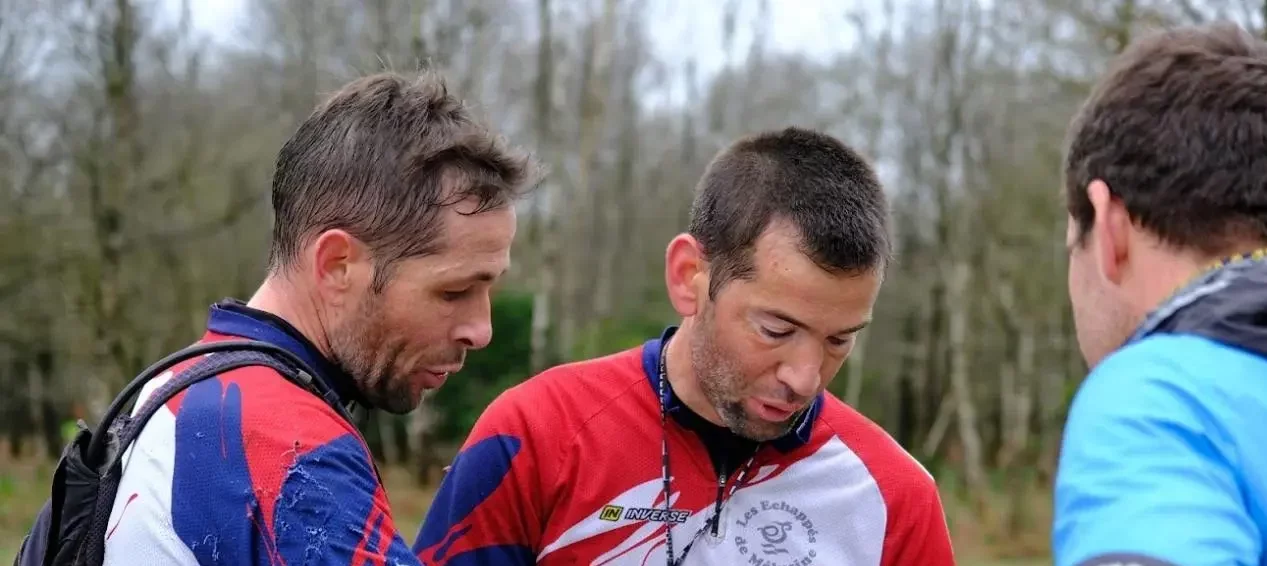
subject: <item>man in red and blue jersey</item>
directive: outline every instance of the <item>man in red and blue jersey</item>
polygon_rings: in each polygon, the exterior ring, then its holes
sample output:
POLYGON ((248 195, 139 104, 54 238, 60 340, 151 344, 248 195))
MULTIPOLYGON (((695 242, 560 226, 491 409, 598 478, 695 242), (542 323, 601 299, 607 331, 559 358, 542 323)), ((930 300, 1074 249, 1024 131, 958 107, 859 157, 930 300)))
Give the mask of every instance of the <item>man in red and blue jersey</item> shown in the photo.
MULTIPOLYGON (((507 267, 516 221, 511 201, 533 186, 537 169, 529 157, 482 126, 436 74, 425 74, 413 82, 388 73, 352 81, 315 110, 280 150, 272 190, 274 220, 268 276, 247 303, 228 299, 211 307, 204 342, 248 338, 282 347, 302 359, 338 398, 332 405, 265 366, 242 367, 192 385, 159 409, 124 456, 122 477, 107 528, 106 565, 417 564, 417 560, 397 531, 365 441, 336 408, 357 405, 403 414, 417 407, 424 389, 436 388, 462 366, 466 351, 484 347, 490 341, 490 288, 507 267)), ((149 382, 135 406, 191 364, 192 360, 149 382)))
POLYGON ((842 142, 818 132, 791 128, 741 139, 715 157, 699 183, 688 231, 669 242, 664 269, 669 298, 683 322, 637 348, 550 369, 501 394, 479 419, 443 482, 413 548, 427 564, 661 565, 818 564, 837 566, 952 566, 955 560, 935 480, 881 428, 825 391, 851 351, 858 333, 868 324, 890 254, 887 202, 870 165, 842 142))

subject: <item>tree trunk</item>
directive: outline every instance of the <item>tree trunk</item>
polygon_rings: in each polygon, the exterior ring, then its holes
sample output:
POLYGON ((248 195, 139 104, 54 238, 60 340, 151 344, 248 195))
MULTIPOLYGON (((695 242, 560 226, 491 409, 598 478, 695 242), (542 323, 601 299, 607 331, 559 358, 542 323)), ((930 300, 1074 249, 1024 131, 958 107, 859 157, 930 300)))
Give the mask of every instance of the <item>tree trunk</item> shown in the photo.
MULTIPOLYGON (((531 371, 535 373, 545 369, 551 362, 551 327, 555 321, 552 315, 555 308, 553 299, 557 294, 557 274, 560 269, 560 255, 557 230, 560 203, 562 199, 558 198, 558 180, 547 180, 533 200, 533 212, 530 219, 529 244, 541 255, 536 267, 531 325, 531 371)), ((541 36, 538 44, 537 73, 534 87, 537 138, 548 163, 555 163, 549 157, 554 155, 552 128, 553 92, 552 17, 550 0, 538 0, 538 18, 541 36)))
POLYGON ((955 401, 956 424, 964 452, 964 472, 970 489, 976 494, 983 495, 986 483, 983 463, 980 433, 977 427, 977 412, 969 384, 969 349, 967 328, 968 320, 967 308, 969 303, 966 293, 971 275, 968 266, 960 261, 951 265, 947 297, 947 308, 949 312, 949 342, 951 353, 950 378, 955 401))

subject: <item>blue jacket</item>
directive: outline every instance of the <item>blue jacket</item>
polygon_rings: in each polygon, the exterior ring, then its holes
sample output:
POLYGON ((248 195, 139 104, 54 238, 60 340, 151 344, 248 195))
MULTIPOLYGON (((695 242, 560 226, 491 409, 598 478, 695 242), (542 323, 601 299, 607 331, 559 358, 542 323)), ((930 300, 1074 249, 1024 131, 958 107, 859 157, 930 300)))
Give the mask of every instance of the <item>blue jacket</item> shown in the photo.
POLYGON ((1238 261, 1209 272, 1179 292, 1146 319, 1128 343, 1096 367, 1078 391, 1068 413, 1055 489, 1055 517, 1052 535, 1055 566, 1095 566, 1117 564, 1204 566, 1267 566, 1265 547, 1267 532, 1267 262, 1257 257, 1238 261))

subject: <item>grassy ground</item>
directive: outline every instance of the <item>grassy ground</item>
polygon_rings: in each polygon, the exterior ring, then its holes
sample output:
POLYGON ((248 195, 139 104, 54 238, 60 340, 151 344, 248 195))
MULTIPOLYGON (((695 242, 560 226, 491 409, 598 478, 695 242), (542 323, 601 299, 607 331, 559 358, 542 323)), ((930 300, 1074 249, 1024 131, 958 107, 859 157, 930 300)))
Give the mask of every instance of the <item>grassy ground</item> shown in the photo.
MULTIPOLYGON (((1041 519, 1035 520, 1035 525, 1022 536, 1010 536, 1003 540, 989 534, 999 530, 992 523, 999 520, 997 513, 984 513, 986 520, 975 519, 978 514, 954 502, 958 499, 947 494, 947 515, 953 531, 959 566, 1041 566, 1050 564, 1050 560, 1042 557, 1046 530, 1041 519)), ((7 564, 12 560, 31 521, 47 497, 52 464, 27 460, 11 460, 5 455, 0 455, 0 564, 7 564)), ((433 495, 431 490, 417 487, 405 471, 398 469, 385 469, 384 474, 398 529, 409 543, 417 532, 433 495)), ((987 503, 989 508, 1006 507, 1001 497, 987 503)), ((1033 505, 1041 506, 1044 498, 1036 493, 1033 505)))

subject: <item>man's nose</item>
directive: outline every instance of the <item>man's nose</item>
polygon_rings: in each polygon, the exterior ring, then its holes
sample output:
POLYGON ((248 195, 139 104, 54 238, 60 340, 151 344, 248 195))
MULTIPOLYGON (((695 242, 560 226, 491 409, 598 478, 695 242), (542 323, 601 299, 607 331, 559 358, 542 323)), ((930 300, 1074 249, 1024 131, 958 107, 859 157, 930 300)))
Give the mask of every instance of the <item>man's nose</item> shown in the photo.
POLYGON ((493 328, 492 330, 491 317, 484 316, 460 325, 455 330, 455 339, 459 342, 463 344, 469 349, 476 350, 484 348, 491 342, 493 328))
POLYGON ((778 376, 780 381, 786 386, 800 399, 805 399, 816 395, 822 382, 822 377, 820 372, 822 364, 822 354, 811 352, 807 350, 799 354, 796 359, 787 361, 781 365, 778 376))

